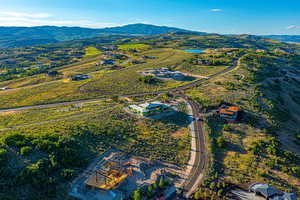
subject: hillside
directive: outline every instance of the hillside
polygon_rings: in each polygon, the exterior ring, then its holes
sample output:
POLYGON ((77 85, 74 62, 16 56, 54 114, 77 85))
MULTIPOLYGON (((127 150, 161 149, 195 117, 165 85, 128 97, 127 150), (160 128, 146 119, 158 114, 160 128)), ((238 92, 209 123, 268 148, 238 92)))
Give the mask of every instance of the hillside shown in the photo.
POLYGON ((177 28, 168 27, 164 26, 159 26, 143 24, 132 24, 118 27, 97 29, 75 27, 62 27, 50 26, 28 27, 0 27, 0 48, 15 47, 29 46, 33 45, 53 43, 55 42, 72 40, 90 38, 98 36, 102 34, 113 34, 136 35, 145 35, 164 34, 170 32, 190 32, 190 31, 177 28))
POLYGON ((200 105, 202 109, 198 110, 207 140, 206 145, 209 152, 209 170, 205 177, 205 181, 199 188, 205 199, 225 199, 230 187, 240 187, 246 189, 249 184, 257 181, 271 184, 280 190, 299 193, 300 175, 300 154, 299 149, 300 139, 300 104, 299 100, 300 78, 299 46, 251 35, 243 35, 227 36, 212 34, 201 35, 192 33, 176 32, 154 35, 123 35, 120 31, 115 35, 102 35, 94 38, 60 42, 42 45, 4 49, 0 50, 0 110, 0 134, 0 199, 72 199, 67 195, 69 183, 100 154, 112 148, 116 148, 126 152, 156 160, 173 163, 186 168, 190 153, 191 134, 186 104, 170 90, 184 86, 193 86, 181 91, 200 105), (160 119, 139 117, 127 111, 129 105, 158 100, 166 102, 179 102, 176 114, 160 119), (238 106, 242 111, 239 120, 235 122, 224 121, 215 111, 222 104, 230 104, 238 106), (178 71, 189 77, 184 79, 162 78, 158 76, 147 76, 144 72, 166 68, 172 72, 178 71), (88 75, 84 80, 75 80, 71 77, 80 74, 88 75), (191 53, 184 49, 202 50, 202 53, 191 53), (29 106, 22 109, 17 109, 23 106, 29 106), (109 60, 109 64, 102 63, 109 60))
POLYGON ((211 158, 213 165, 211 166, 210 177, 202 186, 200 190, 208 192, 223 190, 216 186, 224 182, 230 185, 238 185, 246 190, 250 183, 259 182, 268 183, 284 191, 290 191, 299 192, 300 177, 299 126, 299 119, 300 107, 298 94, 300 87, 299 55, 283 54, 279 52, 269 51, 253 51, 249 50, 240 60, 239 67, 235 70, 222 76, 218 76, 208 83, 192 89, 187 92, 189 96, 203 105, 204 119, 204 125, 210 141, 211 158), (222 104, 236 105, 243 110, 238 121, 231 123, 210 114, 222 104))

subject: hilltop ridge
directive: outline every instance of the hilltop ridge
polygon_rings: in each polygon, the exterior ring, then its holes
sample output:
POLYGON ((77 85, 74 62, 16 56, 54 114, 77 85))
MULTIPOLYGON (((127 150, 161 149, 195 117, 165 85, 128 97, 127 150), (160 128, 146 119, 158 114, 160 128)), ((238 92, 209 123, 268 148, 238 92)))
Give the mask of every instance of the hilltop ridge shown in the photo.
POLYGON ((183 29, 171 27, 164 26, 160 26, 138 23, 140 24, 131 24, 122 26, 96 29, 92 28, 72 27, 45 26, 27 27, 0 27, 0 48, 20 47, 27 46, 52 43, 63 41, 66 41, 78 39, 83 39, 92 38, 100 35, 107 34, 144 35, 150 35, 163 34, 171 32, 184 32, 186 33, 191 32, 201 34, 205 33, 191 31, 183 29))

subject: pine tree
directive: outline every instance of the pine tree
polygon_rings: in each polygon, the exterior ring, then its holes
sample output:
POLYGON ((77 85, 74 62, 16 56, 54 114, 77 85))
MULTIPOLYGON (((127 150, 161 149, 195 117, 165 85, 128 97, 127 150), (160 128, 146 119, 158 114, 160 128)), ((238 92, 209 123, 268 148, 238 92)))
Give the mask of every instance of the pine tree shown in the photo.
POLYGON ((141 191, 139 190, 135 190, 133 193, 133 199, 136 200, 141 200, 142 198, 141 191))
POLYGON ((161 177, 159 182, 159 186, 158 184, 159 188, 163 189, 165 185, 165 181, 163 177, 161 177))

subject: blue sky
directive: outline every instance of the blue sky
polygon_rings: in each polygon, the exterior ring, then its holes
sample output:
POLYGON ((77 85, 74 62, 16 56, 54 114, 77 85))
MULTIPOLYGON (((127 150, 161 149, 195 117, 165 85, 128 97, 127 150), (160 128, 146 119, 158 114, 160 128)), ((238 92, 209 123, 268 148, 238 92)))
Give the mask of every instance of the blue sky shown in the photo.
POLYGON ((200 31, 219 33, 237 33, 260 34, 296 34, 300 35, 300 0, 197 0, 73 0, 0 0, 0 26, 31 26, 46 25, 73 26, 92 27, 96 28, 116 26, 134 23, 143 23, 172 26, 177 27, 200 31))

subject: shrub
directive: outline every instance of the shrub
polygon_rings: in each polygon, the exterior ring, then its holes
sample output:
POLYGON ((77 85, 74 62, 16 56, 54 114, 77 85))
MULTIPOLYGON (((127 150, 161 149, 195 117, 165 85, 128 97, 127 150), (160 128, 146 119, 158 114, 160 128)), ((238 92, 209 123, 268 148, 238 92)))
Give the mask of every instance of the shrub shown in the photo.
POLYGON ((209 187, 211 189, 209 190, 214 190, 215 188, 215 184, 216 183, 212 182, 209 187))
POLYGON ((197 200, 199 200, 201 196, 200 192, 198 190, 194 195, 194 199, 197 200))
POLYGON ((25 146, 21 148, 20 151, 20 155, 25 156, 31 153, 32 151, 32 147, 29 146, 25 146))
POLYGON ((132 198, 133 196, 133 200, 141 200, 142 199, 142 195, 140 190, 135 190, 133 193, 132 198))
POLYGON ((159 181, 159 185, 158 183, 159 188, 163 189, 165 186, 165 181, 163 177, 161 177, 159 181))
POLYGON ((60 174, 60 176, 66 180, 71 180, 73 178, 74 174, 75 171, 71 169, 64 169, 60 174))
POLYGON ((216 143, 219 148, 224 148, 226 144, 226 141, 224 137, 223 136, 219 136, 218 138, 217 136, 216 143))
POLYGON ((147 84, 156 84, 160 81, 155 77, 150 75, 151 76, 148 76, 140 77, 139 80, 140 81, 147 84))
POLYGON ((291 174, 295 175, 296 176, 300 177, 300 166, 295 166, 297 167, 292 167, 290 168, 291 174))
POLYGON ((153 186, 151 185, 150 184, 147 188, 147 195, 148 197, 152 197, 153 193, 153 186))
POLYGON ((2 165, 4 165, 8 158, 8 151, 6 149, 0 148, 0 165, 1 163, 0 167, 2 165))
POLYGON ((230 131, 231 130, 231 126, 228 124, 224 124, 223 129, 226 131, 230 131))
POLYGON ((18 134, 13 134, 6 136, 4 139, 4 143, 9 146, 14 147, 20 147, 25 146, 29 143, 28 138, 27 139, 24 135, 18 134))

